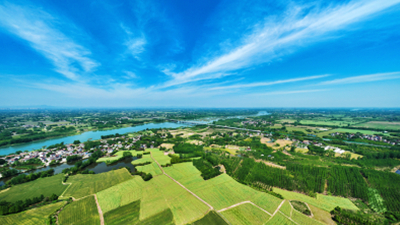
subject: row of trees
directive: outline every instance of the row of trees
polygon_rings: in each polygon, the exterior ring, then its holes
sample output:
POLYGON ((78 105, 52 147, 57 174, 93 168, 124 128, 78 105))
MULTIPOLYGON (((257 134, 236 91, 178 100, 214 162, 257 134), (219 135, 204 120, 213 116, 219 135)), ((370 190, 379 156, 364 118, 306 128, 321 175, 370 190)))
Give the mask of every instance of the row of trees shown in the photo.
POLYGON ((4 215, 16 213, 23 211, 27 209, 31 206, 41 202, 44 204, 50 202, 54 201, 58 199, 58 196, 55 194, 53 194, 49 197, 45 197, 42 195, 39 197, 33 197, 32 199, 28 198, 23 201, 21 200, 14 202, 1 201, 0 204, 0 215, 4 215))

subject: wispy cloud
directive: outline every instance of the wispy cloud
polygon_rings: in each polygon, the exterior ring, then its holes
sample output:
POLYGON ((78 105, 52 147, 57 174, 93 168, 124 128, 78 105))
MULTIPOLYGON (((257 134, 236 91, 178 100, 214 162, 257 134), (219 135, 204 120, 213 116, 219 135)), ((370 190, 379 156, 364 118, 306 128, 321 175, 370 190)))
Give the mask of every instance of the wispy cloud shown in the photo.
POLYGON ((55 71, 73 80, 78 80, 79 74, 91 71, 100 64, 88 56, 92 53, 87 49, 80 45, 56 28, 59 23, 59 21, 51 15, 44 11, 37 8, 17 6, 9 3, 6 3, 0 6, 0 26, 4 28, 9 32, 22 39, 28 42, 31 47, 51 61, 55 67, 55 71))
POLYGON ((147 43, 145 36, 140 30, 140 34, 137 34, 131 30, 131 29, 126 26, 122 24, 121 23, 121 28, 123 29, 127 36, 127 38, 125 42, 124 43, 128 50, 129 54, 132 54, 136 59, 140 59, 139 55, 143 52, 145 51, 145 46, 147 43))
POLYGON ((125 75, 124 77, 123 75, 124 78, 129 79, 135 79, 139 78, 134 72, 128 71, 124 71, 125 75))
POLYGON ((231 85, 227 86, 223 86, 211 88, 209 90, 229 89, 246 88, 256 87, 265 86, 269 86, 279 84, 289 83, 317 79, 329 76, 330 75, 319 75, 317 76, 312 76, 297 78, 292 79, 280 80, 268 82, 259 82, 244 84, 231 85))
POLYGON ((327 89, 313 89, 311 90, 302 90, 286 91, 280 91, 268 92, 253 94, 256 95, 279 95, 296 94, 305 93, 320 92, 329 90, 327 89))
POLYGON ((393 72, 389 73, 380 73, 367 75, 363 75, 350 77, 344 78, 321 82, 320 84, 323 85, 345 84, 359 83, 376 81, 385 80, 396 79, 400 78, 400 72, 393 72))
POLYGON ((170 86, 205 79, 212 79, 220 77, 227 73, 270 61, 277 58, 294 51, 296 47, 299 47, 305 44, 319 41, 332 32, 346 28, 348 25, 368 19, 373 15, 399 3, 400 0, 369 0, 367 1, 353 1, 346 4, 336 5, 332 5, 328 7, 322 8, 315 7, 311 8, 303 6, 291 7, 290 11, 284 13, 285 18, 266 18, 266 22, 244 37, 242 43, 238 46, 217 57, 206 59, 182 72, 177 72, 165 71, 167 75, 170 75, 173 79, 165 85, 170 86))

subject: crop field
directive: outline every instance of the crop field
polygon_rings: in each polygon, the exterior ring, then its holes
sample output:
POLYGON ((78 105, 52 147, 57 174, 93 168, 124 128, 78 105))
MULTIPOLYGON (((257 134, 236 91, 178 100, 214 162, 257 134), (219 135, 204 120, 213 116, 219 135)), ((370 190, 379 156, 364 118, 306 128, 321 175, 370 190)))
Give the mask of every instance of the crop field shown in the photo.
POLYGON ((132 156, 135 157, 136 157, 138 153, 141 153, 141 151, 129 150, 131 151, 118 151, 115 155, 117 156, 111 157, 106 157, 100 158, 96 161, 97 163, 111 161, 111 162, 113 161, 117 161, 122 158, 123 158, 123 153, 126 152, 131 152, 132 156))
POLYGON ((324 224, 307 216, 295 210, 293 210, 291 218, 296 222, 300 224, 309 225, 322 225, 324 224))
POLYGON ((266 224, 267 225, 297 225, 294 223, 290 220, 280 213, 279 212, 275 214, 266 224))
POLYGON ((61 195, 64 190, 69 186, 67 185, 63 185, 62 182, 63 174, 59 174, 50 177, 42 178, 29 182, 17 185, 12 187, 7 191, 0 194, 0 201, 5 201, 14 202, 20 200, 24 200, 28 198, 32 199, 34 197, 38 197, 42 195, 49 197, 53 194, 61 195))
POLYGON ((137 166, 136 169, 137 171, 146 173, 150 173, 153 177, 162 174, 162 172, 159 167, 157 163, 153 161, 151 164, 149 164, 142 166, 137 166))
POLYGON ((244 224, 248 225, 257 224, 262 224, 266 223, 271 216, 261 210, 255 206, 251 204, 243 204, 238 206, 222 212, 220 213, 232 224, 244 224))
POLYGON ((301 120, 300 123, 306 125, 312 124, 313 125, 319 125, 324 126, 322 125, 335 126, 339 126, 344 127, 350 125, 348 124, 352 125, 360 122, 356 121, 341 121, 323 120, 301 120))
POLYGON ((273 188, 273 191, 282 195, 285 199, 292 200, 297 200, 302 201, 320 208, 324 210, 329 212, 335 208, 336 206, 340 206, 342 208, 355 210, 359 210, 358 209, 349 199, 341 197, 328 196, 320 194, 317 194, 317 198, 313 198, 309 196, 302 194, 288 191, 277 188, 273 188))
POLYGON ((135 224, 140 221, 139 220, 140 206, 140 201, 135 201, 129 204, 110 211, 106 213, 102 212, 104 213, 104 220, 106 225, 116 225, 131 224, 135 224))
POLYGON ((159 146, 164 147, 167 149, 173 149, 173 148, 175 144, 168 143, 164 143, 159 146))
POLYGON ((98 225, 100 222, 100 220, 97 207, 94 196, 89 196, 78 201, 75 201, 66 206, 59 214, 59 222, 61 225, 66 224, 71 224, 94 225, 98 225))
POLYGON ((122 169, 115 170, 105 173, 97 174, 91 175, 93 174, 80 174, 72 176, 68 179, 68 183, 72 183, 65 193, 64 192, 64 197, 68 197, 71 196, 77 199, 81 198, 85 196, 93 194, 130 179, 132 179, 131 174, 124 168, 122 169))
POLYGON ((368 188, 368 201, 370 206, 375 212, 382 213, 386 212, 387 210, 383 199, 377 190, 373 188, 368 188))
POLYGON ((188 162, 184 163, 175 164, 172 166, 163 168, 166 173, 173 178, 185 186, 190 184, 204 181, 202 177, 201 176, 201 172, 195 167, 194 167, 192 162, 188 162))
POLYGON ((145 182, 149 185, 145 187, 141 201, 141 208, 140 219, 143 220, 159 213, 168 208, 170 208, 174 216, 175 224, 184 224, 202 218, 209 208, 203 203, 173 181, 164 175, 153 178, 149 182, 145 182))
POLYGON ((199 220, 191 224, 194 225, 228 225, 225 221, 225 220, 220 217, 215 211, 210 211, 209 213, 199 220))
POLYGON ((117 208, 131 203, 139 200, 142 196, 142 190, 146 184, 140 176, 134 176, 133 178, 126 181, 113 186, 97 193, 97 197, 103 213, 113 210, 117 208))
POLYGON ((370 121, 370 122, 354 125, 354 127, 362 127, 374 129, 383 129, 396 130, 400 130, 400 122, 395 122, 377 121, 370 121))
POLYGON ((309 205, 309 206, 314 216, 314 219, 319 221, 325 224, 329 225, 333 225, 337 224, 333 221, 330 213, 321 209, 310 204, 309 205))
POLYGON ((156 152, 155 150, 151 152, 151 156, 162 166, 164 166, 171 163, 171 156, 170 158, 167 154, 166 156, 163 151, 159 151, 158 148, 156 152))
POLYGON ((58 202, 58 203, 47 205, 22 212, 21 213, 13 214, 5 216, 0 216, 0 224, 5 225, 12 225, 16 224, 25 225, 32 225, 47 224, 48 222, 48 217, 60 208, 66 202, 58 202))
POLYGON ((357 132, 368 135, 378 134, 383 135, 387 135, 389 134, 385 134, 379 131, 363 130, 357 129, 353 129, 337 128, 338 129, 334 129, 318 133, 317 136, 321 137, 323 136, 330 135, 328 134, 337 132, 342 133, 357 133, 357 132))
POLYGON ((280 211, 286 215, 286 216, 291 217, 291 216, 293 209, 289 202, 289 201, 286 200, 283 204, 280 209, 280 211))
POLYGON ((154 161, 149 154, 145 154, 147 155, 143 155, 142 158, 135 160, 130 163, 133 165, 137 165, 150 162, 150 163, 154 162, 154 161))

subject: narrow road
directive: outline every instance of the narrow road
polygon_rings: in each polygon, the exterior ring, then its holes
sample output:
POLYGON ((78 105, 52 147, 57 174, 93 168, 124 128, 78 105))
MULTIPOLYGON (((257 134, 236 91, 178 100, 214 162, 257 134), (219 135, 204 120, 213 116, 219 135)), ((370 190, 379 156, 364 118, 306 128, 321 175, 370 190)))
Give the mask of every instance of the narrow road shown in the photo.
POLYGON ((104 217, 100 206, 98 202, 98 200, 96 194, 94 194, 94 196, 96 203, 100 219, 100 224, 103 225, 104 225, 104 217))
POLYGON ((184 186, 177 181, 167 174, 165 172, 161 166, 153 157, 151 151, 150 154, 151 158, 155 161, 163 173, 164 174, 172 180, 183 188, 194 196, 205 204, 206 204, 210 209, 211 210, 215 209, 209 204, 198 196, 184 186))
POLYGON ((277 213, 283 204, 286 200, 283 200, 276 210, 272 215, 273 216, 277 213))

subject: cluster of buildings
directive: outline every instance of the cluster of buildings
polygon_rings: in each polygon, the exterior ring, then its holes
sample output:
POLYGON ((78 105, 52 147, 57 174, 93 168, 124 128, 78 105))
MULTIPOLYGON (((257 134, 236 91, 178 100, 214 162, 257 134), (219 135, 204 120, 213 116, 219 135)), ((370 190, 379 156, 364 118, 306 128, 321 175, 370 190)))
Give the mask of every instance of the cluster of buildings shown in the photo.
POLYGON ((363 135, 357 134, 347 134, 337 132, 329 134, 333 137, 339 136, 340 137, 349 139, 356 138, 364 139, 374 141, 382 142, 387 143, 393 145, 400 144, 400 141, 398 140, 389 140, 383 137, 384 136, 374 135, 369 135, 361 134, 363 135))

